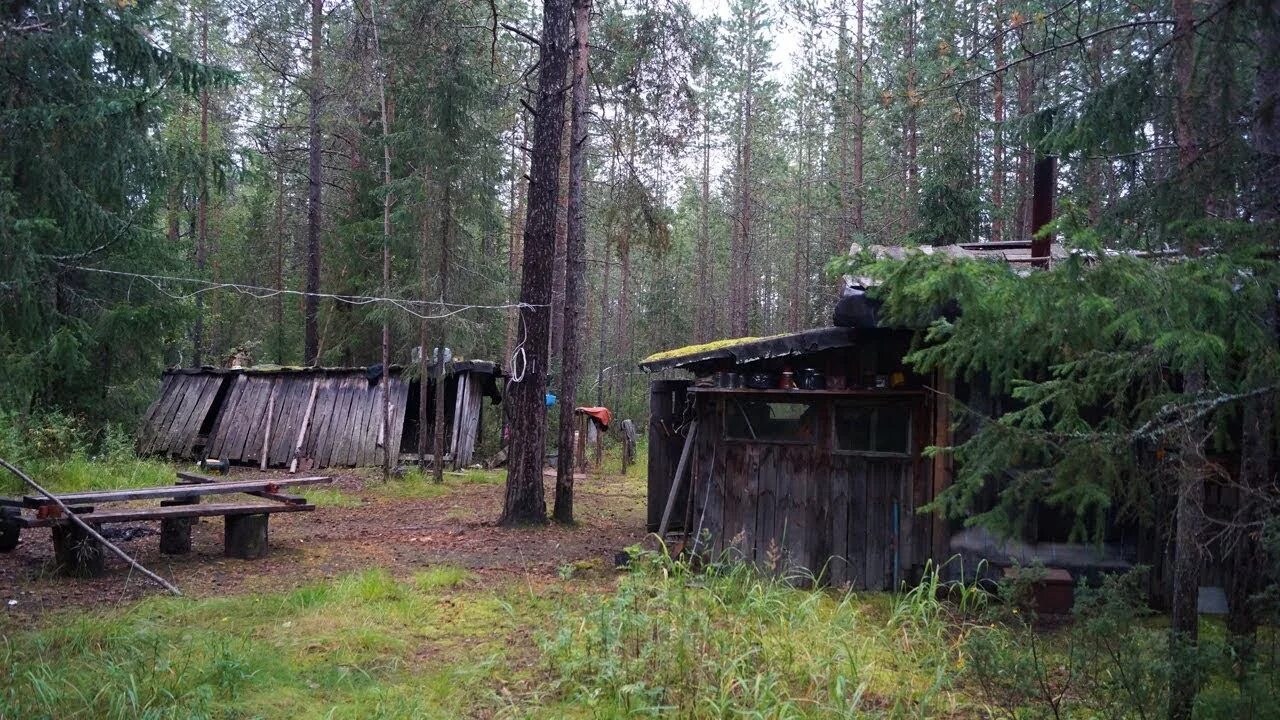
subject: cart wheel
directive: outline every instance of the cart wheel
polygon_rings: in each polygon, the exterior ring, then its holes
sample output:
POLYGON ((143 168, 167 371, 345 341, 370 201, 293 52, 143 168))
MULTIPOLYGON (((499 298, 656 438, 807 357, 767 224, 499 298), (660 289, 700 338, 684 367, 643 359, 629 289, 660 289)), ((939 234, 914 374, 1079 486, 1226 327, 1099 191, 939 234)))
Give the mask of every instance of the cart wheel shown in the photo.
POLYGON ((18 522, 19 513, 14 508, 0 508, 0 552, 9 552, 15 549, 18 544, 21 530, 21 526, 18 522))

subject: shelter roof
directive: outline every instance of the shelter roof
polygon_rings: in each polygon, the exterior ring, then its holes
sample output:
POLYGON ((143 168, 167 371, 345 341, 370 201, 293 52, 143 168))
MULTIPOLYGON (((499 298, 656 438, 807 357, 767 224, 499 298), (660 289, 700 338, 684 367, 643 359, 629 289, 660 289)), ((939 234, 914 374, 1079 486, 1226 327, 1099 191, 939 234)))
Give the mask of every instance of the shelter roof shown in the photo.
MULTIPOLYGON (((210 366, 169 368, 164 371, 165 375, 181 374, 186 375, 297 375, 320 374, 336 375, 345 374, 369 374, 372 369, 376 377, 380 366, 327 367, 323 366, 287 366, 271 364, 265 364, 241 368, 225 368, 210 366)), ((493 362, 481 360, 457 360, 446 363, 446 376, 461 372, 471 372, 499 376, 503 374, 500 366, 493 362)), ((406 370, 405 366, 393 364, 390 368, 391 375, 398 375, 406 370)), ((435 369, 433 365, 428 370, 428 376, 435 376, 435 369)))
POLYGON ((824 327, 788 334, 783 334, 764 337, 749 337, 721 340, 709 343, 684 347, 658 353, 646 357, 639 363, 642 369, 649 372, 685 367, 714 360, 730 360, 739 364, 760 360, 804 354, 835 348, 848 347, 854 345, 854 329, 844 327, 824 327))

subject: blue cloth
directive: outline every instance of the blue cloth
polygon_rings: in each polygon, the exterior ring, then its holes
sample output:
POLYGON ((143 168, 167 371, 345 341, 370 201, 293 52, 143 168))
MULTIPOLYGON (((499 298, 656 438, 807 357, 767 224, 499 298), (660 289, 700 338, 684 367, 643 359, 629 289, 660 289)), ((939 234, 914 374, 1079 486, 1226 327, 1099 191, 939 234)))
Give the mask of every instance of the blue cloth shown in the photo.
POLYGON ((557 401, 557 396, 552 393, 546 393, 545 400, 546 406, 550 407, 555 405, 557 401))

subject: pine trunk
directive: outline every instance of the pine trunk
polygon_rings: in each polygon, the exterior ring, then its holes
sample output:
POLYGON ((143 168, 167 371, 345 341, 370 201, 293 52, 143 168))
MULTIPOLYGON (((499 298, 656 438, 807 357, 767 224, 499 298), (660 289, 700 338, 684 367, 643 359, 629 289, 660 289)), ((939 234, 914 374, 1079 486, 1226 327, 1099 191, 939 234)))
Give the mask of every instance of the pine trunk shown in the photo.
MULTIPOLYGON (((390 141, 390 113, 386 79, 387 73, 383 58, 377 22, 370 4, 370 14, 377 62, 383 154, 383 225, 382 276, 384 297, 391 297, 391 266, 390 255, 392 194, 391 189, 392 159, 390 141)), ((392 442, 390 438, 391 420, 390 381, 390 312, 384 315, 381 340, 382 384, 382 403, 381 434, 383 442, 383 480, 389 479, 393 462, 391 455, 392 442)))
MULTIPOLYGON (((274 260, 275 288, 284 288, 284 247, 286 234, 285 223, 285 190, 283 164, 277 156, 276 161, 276 174, 277 196, 275 215, 275 255, 274 260)), ((284 306, 284 298, 282 294, 276 294, 273 300, 273 319, 275 330, 275 360, 278 365, 285 365, 285 335, 283 314, 284 306)))
MULTIPOLYGON (((864 142, 865 136, 864 85, 865 54, 864 39, 865 5, 864 0, 857 0, 856 64, 854 95, 855 119, 853 158, 853 180, 855 195, 853 218, 854 231, 864 232, 864 210, 865 200, 864 177, 864 142)), ((840 252, 848 252, 848 248, 842 248, 840 252)))
MULTIPOLYGON (((556 237, 552 273, 552 291, 551 328, 549 338, 548 357, 551 368, 561 359, 559 355, 563 344, 563 330, 567 258, 570 168, 570 152, 563 150, 559 173, 559 197, 557 205, 556 237)), ((572 139, 570 122, 565 122, 561 147, 568 148, 572 139)))
POLYGON ((323 67, 321 59, 323 24, 323 0, 311 0, 310 55, 310 76, 308 126, 308 216, 306 250, 306 295, 304 301, 304 359, 307 365, 319 365, 319 302, 321 263, 320 239, 322 216, 322 140, 320 124, 323 95, 323 67))
POLYGON ((529 306, 521 311, 523 363, 512 368, 515 377, 508 398, 512 409, 511 440, 504 508, 499 522, 506 526, 547 521, 542 473, 546 430, 547 351, 550 327, 550 277, 554 260, 556 212, 559 188, 558 174, 563 133, 564 85, 569 56, 571 11, 569 0, 544 0, 540 53, 539 92, 534 127, 527 222, 525 227, 521 301, 529 306))
POLYGON ((700 207, 699 230, 696 263, 696 299, 694 333, 694 343, 708 342, 714 325, 713 314, 713 297, 710 279, 711 247, 709 232, 710 197, 710 92, 709 71, 704 71, 704 99, 702 111, 703 136, 701 181, 700 182, 700 207))
MULTIPOLYGON (((433 466, 433 480, 438 483, 443 482, 443 474, 445 450, 446 406, 445 400, 447 384, 445 359, 446 337, 446 320, 442 318, 437 321, 436 344, 438 351, 435 361, 436 392, 434 409, 433 466)), ((448 296, 449 258, 453 227, 451 182, 446 178, 443 188, 441 206, 440 249, 437 281, 439 298, 442 312, 448 296)))
MULTIPOLYGON (((991 193, 992 213, 992 223, 990 236, 991 242, 1002 242, 1004 224, 1003 217, 1004 153, 1005 152, 1003 126, 1005 118, 1004 93, 1004 72, 997 72, 993 78, 993 134, 992 189, 991 193)), ((996 68, 1002 67, 1004 63, 1004 32, 1001 22, 1001 0, 993 0, 993 11, 995 22, 994 49, 996 68)))
MULTIPOLYGON (((426 460, 433 436, 431 424, 432 406, 429 401, 431 351, 430 330, 430 321, 424 318, 419 320, 419 390, 417 450, 419 467, 425 470, 426 460)), ((428 203, 422 202, 423 210, 420 223, 419 266, 419 291, 424 299, 431 296, 428 259, 430 254, 430 214, 426 209, 428 203)), ((425 172, 422 181, 422 195, 424 199, 429 198, 431 183, 425 172)))
MULTIPOLYGON (((508 279, 513 284, 518 282, 522 259, 522 241, 524 230, 527 188, 525 155, 519 151, 519 161, 515 156, 517 150, 513 148, 512 166, 513 176, 510 192, 510 205, 511 210, 508 252, 508 279)), ((518 341, 516 336, 519 311, 513 307, 508 312, 505 358, 509 361, 518 341)), ((513 131, 513 145, 524 140, 526 134, 513 131)))
MULTIPOLYGON (((1178 478, 1170 640, 1176 662, 1186 663, 1198 644, 1198 589, 1203 562, 1201 542, 1204 523, 1203 505, 1205 472, 1202 428, 1198 422, 1187 430, 1182 454, 1188 458, 1178 478)), ((1175 22, 1173 48, 1176 92, 1174 114, 1174 131, 1179 160, 1179 179, 1185 181, 1199 155, 1199 148, 1193 125, 1194 102, 1193 93, 1195 39, 1193 0, 1174 0, 1175 22)), ((1169 720, 1187 720, 1191 718, 1199 683, 1198 679, 1180 675, 1170 681, 1169 720)), ((1184 393, 1193 399, 1205 389, 1204 369, 1195 369, 1185 379, 1184 393)), ((1185 249, 1193 255, 1197 249, 1192 247, 1185 249)))
MULTIPOLYGON (((199 136, 200 170, 198 177, 196 252, 196 266, 199 275, 203 275, 206 265, 208 250, 207 239, 208 187, 209 158, 208 129, 209 94, 207 88, 200 91, 200 127, 199 136)), ((196 313, 193 332, 193 365, 198 367, 204 364, 205 339, 203 294, 196 294, 195 299, 196 313)), ((201 62, 208 64, 208 0, 202 5, 201 34, 201 62)))
POLYGON ((567 253, 561 362, 560 412, 556 486, 553 516, 557 522, 568 524, 573 522, 575 408, 578 383, 581 375, 581 312, 585 303, 586 255, 585 224, 582 190, 584 156, 587 137, 587 106, 586 79, 589 63, 589 31, 591 0, 573 0, 575 47, 572 82, 567 219, 567 253))

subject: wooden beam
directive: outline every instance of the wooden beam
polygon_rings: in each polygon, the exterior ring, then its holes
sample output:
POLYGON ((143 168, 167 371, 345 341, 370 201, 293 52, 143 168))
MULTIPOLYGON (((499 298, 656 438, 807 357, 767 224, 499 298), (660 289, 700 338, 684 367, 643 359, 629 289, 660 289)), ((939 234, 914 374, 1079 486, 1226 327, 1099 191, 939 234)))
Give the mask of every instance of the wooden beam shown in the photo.
POLYGON ((273 380, 268 399, 267 410, 263 439, 260 463, 260 470, 266 471, 268 464, 271 429, 272 425, 276 391, 279 386, 278 380, 273 380))
POLYGON ((310 395, 303 418, 290 464, 289 471, 291 473, 296 472, 300 453, 305 439, 314 406, 317 393, 320 383, 320 376, 313 380, 310 395))
MULTIPOLYGON (((58 500, 68 505, 135 500, 188 498, 216 494, 229 494, 251 492, 273 492, 274 488, 292 486, 327 483, 332 481, 332 477, 323 476, 206 483, 202 482, 184 485, 75 493, 57 495, 58 500)), ((25 507, 33 509, 50 503, 46 498, 39 496, 27 496, 22 500, 25 507)))
MULTIPOLYGON (((934 416, 933 440, 932 444, 941 447, 949 446, 952 442, 950 400, 955 391, 954 380, 944 377, 940 371, 935 373, 934 416)), ((947 520, 936 510, 932 515, 931 532, 931 552, 934 568, 946 562, 950 551, 950 540, 947 520)), ((932 484, 930 501, 935 500, 950 484, 951 463, 950 454, 936 453, 932 459, 932 484)))
POLYGON ((699 421, 695 418, 690 424, 689 430, 675 474, 658 530, 659 537, 665 537, 673 508, 696 435, 699 421))
MULTIPOLYGON (((261 503, 256 504, 209 504, 178 505, 165 507, 135 508, 122 508, 111 510, 105 510, 77 516, 91 523, 98 524, 183 518, 264 514, 286 512, 309 512, 315 510, 315 506, 310 504, 261 503)), ((43 527, 61 523, 67 518, 40 518, 25 521, 26 527, 43 527)))

